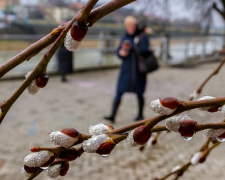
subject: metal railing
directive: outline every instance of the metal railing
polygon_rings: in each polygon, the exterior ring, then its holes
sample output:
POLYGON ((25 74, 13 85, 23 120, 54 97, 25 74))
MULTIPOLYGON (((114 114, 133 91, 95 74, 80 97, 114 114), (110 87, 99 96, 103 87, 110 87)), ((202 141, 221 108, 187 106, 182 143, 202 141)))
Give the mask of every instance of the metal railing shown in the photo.
MULTIPOLYGON (((171 38, 169 42, 164 38, 151 38, 151 45, 155 52, 156 56, 160 57, 162 63, 167 64, 179 64, 184 62, 188 63, 190 60, 197 59, 203 61, 207 60, 209 58, 218 58, 219 56, 218 51, 222 48, 223 44, 223 37, 218 37, 215 36, 211 37, 204 37, 182 38, 171 38)), ((75 71, 76 70, 97 67, 113 66, 121 64, 119 59, 115 55, 115 50, 119 42, 120 37, 110 36, 112 35, 106 35, 102 32, 100 32, 99 36, 87 36, 83 42, 80 48, 75 52, 73 58, 75 71)), ((6 35, 8 36, 0 35, 0 65, 13 57, 21 51, 13 49, 15 45, 20 47, 23 42, 27 46, 32 43, 44 36, 24 35, 6 35)), ((15 76, 20 75, 32 70, 37 64, 43 56, 47 49, 45 49, 29 61, 23 63, 8 73, 6 76, 15 76)), ((48 71, 53 72, 57 72, 57 59, 55 54, 48 67, 48 71)))

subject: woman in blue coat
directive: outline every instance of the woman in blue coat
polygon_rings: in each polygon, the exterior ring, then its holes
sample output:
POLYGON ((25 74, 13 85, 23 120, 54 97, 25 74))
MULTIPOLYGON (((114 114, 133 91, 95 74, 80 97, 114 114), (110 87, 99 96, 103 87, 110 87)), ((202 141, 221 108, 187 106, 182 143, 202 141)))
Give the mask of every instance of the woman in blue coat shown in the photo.
POLYGON ((121 69, 118 80, 116 94, 113 103, 112 111, 110 115, 103 118, 107 119, 114 123, 117 110, 120 104, 122 96, 125 92, 132 92, 137 95, 138 103, 138 113, 135 119, 136 121, 144 119, 143 118, 144 97, 143 95, 145 91, 146 83, 146 74, 140 73, 138 66, 138 58, 137 54, 145 55, 148 56, 150 52, 149 49, 149 45, 148 36, 144 33, 137 33, 137 22, 135 18, 129 15, 125 20, 124 25, 125 23, 126 33, 122 38, 119 46, 117 49, 117 55, 122 61, 121 69))

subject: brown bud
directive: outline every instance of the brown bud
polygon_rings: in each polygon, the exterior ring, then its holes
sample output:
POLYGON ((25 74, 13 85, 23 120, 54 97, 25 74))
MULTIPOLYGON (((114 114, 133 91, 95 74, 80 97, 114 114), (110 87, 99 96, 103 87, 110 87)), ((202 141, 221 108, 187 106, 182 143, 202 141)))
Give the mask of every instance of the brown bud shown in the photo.
POLYGON ((46 73, 44 74, 39 75, 36 79, 36 84, 39 88, 43 88, 47 85, 49 78, 48 74, 46 73))
POLYGON ((199 161, 199 163, 204 163, 206 159, 206 156, 203 154, 204 155, 200 156, 199 161))
POLYGON ((99 146, 97 150, 96 149, 96 153, 102 156, 108 156, 114 148, 116 145, 116 143, 111 139, 108 140, 99 146))
POLYGON ((158 144, 157 143, 157 139, 153 139, 152 141, 152 145, 158 144))
POLYGON ((219 109, 219 107, 211 107, 206 111, 213 113, 213 112, 217 112, 219 109))
POLYGON ((190 119, 185 119, 187 120, 182 121, 178 130, 181 135, 181 136, 186 137, 192 137, 195 132, 196 132, 197 128, 197 123, 194 121, 190 119))
POLYGON ((36 172, 39 168, 40 167, 29 167, 25 165, 24 166, 24 170, 28 173, 32 174, 36 172))
POLYGON ((71 147, 69 148, 64 150, 60 153, 58 157, 61 159, 69 161, 73 161, 74 160, 78 157, 79 157, 81 153, 79 153, 81 152, 73 147, 71 147))
POLYGON ((87 25, 82 21, 75 21, 72 26, 70 31, 72 38, 76 41, 82 41, 85 36, 86 36, 88 29, 87 25))
POLYGON ((66 161, 62 163, 60 172, 60 176, 65 176, 67 173, 69 169, 69 163, 66 161))
POLYGON ((151 131, 148 125, 142 125, 144 126, 137 127, 134 132, 133 135, 134 142, 135 142, 140 145, 143 145, 148 141, 151 136, 151 131))
POLYGON ((111 125, 106 125, 109 129, 110 130, 114 130, 114 127, 111 125))
POLYGON ((159 99, 161 104, 165 107, 169 108, 170 109, 176 109, 180 104, 178 100, 176 98, 172 97, 167 97, 163 99, 159 99))
POLYGON ((140 151, 144 151, 145 147, 144 145, 140 146, 139 149, 140 151))
POLYGON ((80 136, 80 134, 76 129, 72 128, 66 128, 60 131, 60 132, 73 138, 76 138, 80 136))

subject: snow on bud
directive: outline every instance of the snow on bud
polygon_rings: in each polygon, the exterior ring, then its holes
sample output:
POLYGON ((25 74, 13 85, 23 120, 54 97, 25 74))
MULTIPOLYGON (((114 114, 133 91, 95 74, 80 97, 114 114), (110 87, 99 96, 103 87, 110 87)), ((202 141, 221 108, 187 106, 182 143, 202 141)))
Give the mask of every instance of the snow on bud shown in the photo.
POLYGON ((90 138, 86 140, 82 143, 83 149, 85 152, 90 153, 95 153, 101 145, 109 140, 110 140, 114 141, 111 138, 104 134, 100 134, 102 135, 94 135, 90 138))
POLYGON ((47 172, 47 176, 50 178, 55 178, 59 176, 60 175, 61 165, 62 164, 58 164, 48 167, 47 172))
POLYGON ((70 51, 74 51, 79 48, 81 42, 86 35, 88 30, 88 28, 86 24, 84 22, 80 21, 75 21, 72 26, 70 31, 67 33, 64 43, 65 47, 70 51))
POLYGON ((182 167, 178 165, 179 166, 175 166, 172 170, 171 172, 174 173, 177 171, 182 167))
MULTIPOLYGON (((38 92, 40 88, 37 86, 36 81, 37 80, 33 80, 27 88, 28 92, 28 93, 33 95, 37 93, 38 92)), ((32 72, 33 71, 29 72, 24 76, 27 78, 29 77, 32 72)))
POLYGON ((135 130, 135 129, 131 131, 130 131, 126 139, 126 143, 127 145, 132 147, 137 146, 139 145, 134 141, 133 135, 135 130))
POLYGON ((80 137, 80 133, 76 130, 72 128, 68 128, 64 129, 60 131, 54 131, 49 134, 50 139, 55 145, 59 145, 59 146, 67 148, 71 146, 78 141, 80 137))
POLYGON ((21 172, 22 176, 26 178, 28 178, 33 174, 31 173, 27 173, 24 168, 25 167, 22 167, 21 172))
POLYGON ((112 126, 103 124, 101 123, 98 124, 89 126, 89 131, 90 135, 96 135, 105 134, 109 132, 114 129, 112 126))
MULTIPOLYGON (((209 96, 205 95, 207 96, 204 96, 198 99, 197 101, 207 100, 211 100, 215 98, 216 97, 209 96)), ((208 111, 209 109, 209 112, 212 107, 200 107, 202 108, 198 108, 203 111, 208 111)))
POLYGON ((80 46, 82 41, 77 41, 73 39, 70 32, 68 32, 64 41, 64 45, 68 51, 73 51, 77 50, 80 46))
POLYGON ((187 119, 188 116, 186 115, 177 115, 179 116, 174 116, 169 118, 165 120, 165 125, 168 130, 176 132, 180 132, 178 130, 182 121, 185 119, 187 119))
POLYGON ((224 104, 221 108, 221 112, 224 117, 225 117, 225 106, 224 104))
POLYGON ((28 166, 29 167, 40 167, 44 166, 48 164, 48 165, 54 161, 54 155, 48 151, 39 151, 41 152, 37 152, 27 155, 24 159, 24 165, 28 166))
POLYGON ((179 105, 179 103, 177 99, 172 97, 168 97, 163 99, 158 99, 150 102, 150 108, 155 112, 162 115, 169 115, 173 113, 177 108, 179 105))
POLYGON ((198 152, 196 153, 195 153, 193 157, 191 159, 191 164, 194 165, 198 164, 199 162, 199 160, 201 156, 202 152, 198 152))
POLYGON ((225 129, 207 129, 205 132, 205 136, 212 138, 216 138, 223 134, 224 132, 225 134, 225 129))

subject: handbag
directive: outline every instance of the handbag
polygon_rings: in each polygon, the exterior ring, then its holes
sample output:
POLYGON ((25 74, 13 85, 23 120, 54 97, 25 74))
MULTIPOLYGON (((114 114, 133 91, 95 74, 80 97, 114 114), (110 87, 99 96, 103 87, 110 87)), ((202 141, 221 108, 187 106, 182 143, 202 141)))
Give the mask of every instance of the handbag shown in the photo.
POLYGON ((157 59, 153 53, 150 54, 150 55, 146 57, 139 55, 138 56, 138 61, 139 71, 142 73, 147 74, 145 73, 150 73, 156 71, 159 67, 159 63, 158 65, 157 59))

